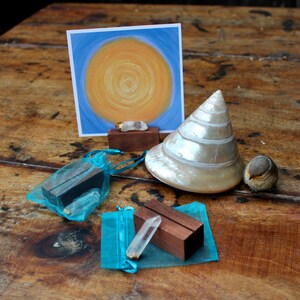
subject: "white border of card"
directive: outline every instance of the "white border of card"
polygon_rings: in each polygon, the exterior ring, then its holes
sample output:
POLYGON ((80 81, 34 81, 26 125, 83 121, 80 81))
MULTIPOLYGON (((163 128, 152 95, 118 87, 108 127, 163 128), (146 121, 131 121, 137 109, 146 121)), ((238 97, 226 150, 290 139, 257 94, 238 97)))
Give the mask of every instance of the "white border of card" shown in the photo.
POLYGON ((130 26, 123 27, 73 30, 67 30, 67 38, 71 72, 73 89, 77 121, 79 136, 103 136, 107 135, 109 129, 115 128, 115 124, 105 120, 95 113, 89 104, 85 90, 85 85, 86 67, 94 54, 107 42, 122 37, 137 37, 148 43, 161 53, 172 69, 172 82, 173 86, 171 103, 164 115, 149 123, 149 127, 154 126, 158 127, 161 133, 169 133, 178 128, 180 124, 184 121, 184 101, 183 78, 182 52, 181 29, 181 24, 164 24, 160 25, 130 26))

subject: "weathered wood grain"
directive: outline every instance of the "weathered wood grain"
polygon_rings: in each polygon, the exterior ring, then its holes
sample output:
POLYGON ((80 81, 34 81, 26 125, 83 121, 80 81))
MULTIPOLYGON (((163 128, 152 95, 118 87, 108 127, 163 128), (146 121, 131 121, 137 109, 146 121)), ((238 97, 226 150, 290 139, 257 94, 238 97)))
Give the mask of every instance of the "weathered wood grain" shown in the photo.
MULTIPOLYGON (((278 194, 300 195, 299 185, 300 165, 299 151, 300 145, 299 116, 299 102, 298 87, 300 83, 299 62, 247 60, 235 58, 221 59, 185 58, 184 66, 185 117, 189 116, 199 105, 217 89, 222 89, 228 107, 240 152, 246 162, 260 152, 272 157, 280 169, 280 179, 278 183, 278 194)), ((1 126, 0 131, 1 160, 7 162, 19 162, 46 166, 59 167, 82 156, 88 151, 108 147, 107 138, 100 137, 88 138, 79 138, 77 128, 67 49, 12 48, 2 45, 0 51, 3 61, 0 71, 0 100, 5 108, 0 111, 1 126)), ((131 175, 147 178, 153 178, 144 168, 137 168, 131 175)))
MULTIPOLYGON (((51 4, 0 37, 0 104, 0 162, 1 166, 0 179, 0 295, 1 299, 75 299, 248 299, 300 299, 300 233, 300 195, 299 182, 300 178, 299 83, 299 31, 300 13, 297 9, 202 6, 187 6, 78 4, 51 4), (65 30, 71 29, 165 23, 182 22, 185 108, 185 117, 189 116, 216 89, 221 89, 226 100, 241 155, 247 161, 260 152, 271 156, 279 167, 279 179, 276 191, 254 194, 242 183, 233 190, 223 194, 209 195, 187 193, 162 184, 150 175, 143 164, 111 179, 111 191, 107 198, 84 223, 67 222, 46 209, 25 199, 27 193, 58 168, 92 150, 108 147, 107 137, 78 138, 65 30), (170 205, 180 205, 196 201, 205 202, 220 257, 220 262, 183 267, 141 270, 135 275, 99 269, 100 219, 98 213, 116 210, 116 205, 137 207, 153 198, 170 205), (62 247, 53 247, 54 243, 63 241, 62 247)), ((129 153, 123 157, 115 157, 114 162, 137 154, 129 153)))
POLYGON ((169 23, 182 23, 183 37, 183 49, 185 54, 199 57, 209 55, 222 56, 239 55, 243 57, 263 57, 267 59, 280 59, 299 60, 299 50, 298 52, 300 12, 296 9, 265 8, 259 9, 248 7, 195 6, 153 5, 143 5, 131 4, 127 5, 111 4, 104 5, 90 4, 65 4, 53 4, 23 22, 18 26, 3 35, 0 39, 1 43, 37 45, 41 47, 66 45, 66 38, 65 31, 73 29, 92 28, 169 23), (267 39, 269 46, 264 45, 267 39))
POLYGON ((267 299, 271 296, 277 299, 297 299, 299 295, 299 285, 300 259, 298 254, 299 244, 299 205, 268 200, 258 200, 250 196, 247 201, 241 201, 240 197, 229 194, 216 197, 197 194, 177 192, 158 183, 154 183, 113 178, 111 182, 111 193, 93 215, 84 223, 67 222, 46 209, 25 199, 25 195, 37 184, 48 176, 48 172, 33 171, 28 168, 8 167, 2 166, 1 181, 10 178, 13 184, 7 186, 0 200, 1 247, 0 294, 2 299, 28 298, 61 299, 113 298, 118 299, 131 296, 140 299, 165 299, 171 297, 178 300, 185 296, 191 299, 199 298, 222 299, 226 298, 235 299, 246 298, 250 295, 257 299, 267 299), (195 201, 200 201, 206 204, 211 226, 218 249, 220 258, 219 262, 184 267, 141 270, 134 276, 119 272, 99 269, 100 219, 97 214, 106 211, 114 211, 116 205, 130 205, 137 207, 153 197, 169 205, 179 205, 195 201), (63 241, 62 247, 52 247, 55 243, 63 241))

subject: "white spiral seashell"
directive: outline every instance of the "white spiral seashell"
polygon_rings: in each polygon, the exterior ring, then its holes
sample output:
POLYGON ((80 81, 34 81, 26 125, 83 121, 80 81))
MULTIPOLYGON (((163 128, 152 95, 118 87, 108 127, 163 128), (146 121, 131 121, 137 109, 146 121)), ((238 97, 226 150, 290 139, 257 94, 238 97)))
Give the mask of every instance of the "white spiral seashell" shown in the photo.
POLYGON ((226 105, 222 93, 219 89, 210 97, 181 124, 179 128, 172 133, 160 144, 150 149, 145 159, 145 163, 148 170, 152 175, 161 181, 173 187, 192 192, 207 193, 219 193, 230 189, 237 185, 242 179, 244 165, 239 155, 226 105))

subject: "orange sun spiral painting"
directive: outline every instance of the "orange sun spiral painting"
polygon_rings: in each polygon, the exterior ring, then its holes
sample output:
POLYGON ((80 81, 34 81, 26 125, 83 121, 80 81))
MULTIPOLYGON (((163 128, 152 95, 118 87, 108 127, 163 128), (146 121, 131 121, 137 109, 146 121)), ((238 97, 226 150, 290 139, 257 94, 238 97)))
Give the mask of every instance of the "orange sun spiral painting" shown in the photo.
POLYGON ((112 123, 129 120, 140 120, 148 123, 154 120, 166 111, 171 103, 172 95, 172 76, 170 68, 164 57, 154 48, 146 43, 135 38, 119 38, 103 45, 94 55, 91 59, 87 68, 85 85, 87 97, 91 107, 98 116, 112 123))

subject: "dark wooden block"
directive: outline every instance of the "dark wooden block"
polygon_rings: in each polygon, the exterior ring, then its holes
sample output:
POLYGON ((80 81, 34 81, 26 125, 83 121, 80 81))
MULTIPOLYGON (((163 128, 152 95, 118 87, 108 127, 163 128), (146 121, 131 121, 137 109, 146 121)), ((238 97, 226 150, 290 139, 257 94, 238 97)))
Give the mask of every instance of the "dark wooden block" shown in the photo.
POLYGON ((108 134, 108 138, 109 148, 117 149, 125 151, 141 151, 148 150, 159 143, 159 129, 156 127, 152 127, 145 131, 134 131, 122 132, 116 129, 109 130, 108 134))
POLYGON ((152 243, 175 256, 183 260, 185 260, 195 253, 203 244, 204 236, 204 227, 201 222, 173 209, 173 208, 163 204, 156 200, 151 200, 145 203, 145 206, 137 209, 134 215, 135 230, 138 231, 146 220, 159 214, 162 219, 162 221, 158 229, 150 241, 152 243))
POLYGON ((50 191, 71 180, 77 176, 78 176, 84 172, 88 172, 87 171, 91 166, 91 164, 87 162, 78 161, 76 161, 72 163, 71 164, 64 167, 64 171, 60 170, 59 170, 57 175, 54 179, 52 175, 52 177, 44 182, 42 188, 43 193, 46 198, 50 198, 52 196, 51 195, 50 191))
POLYGON ((103 179, 103 172, 100 168, 94 167, 89 163, 84 163, 79 165, 78 164, 78 168, 71 168, 69 172, 62 172, 55 180, 50 182, 46 182, 42 187, 42 192, 45 198, 49 201, 56 205, 60 203, 65 207, 66 206, 73 202, 73 200, 89 190, 89 189, 101 187, 103 179))

